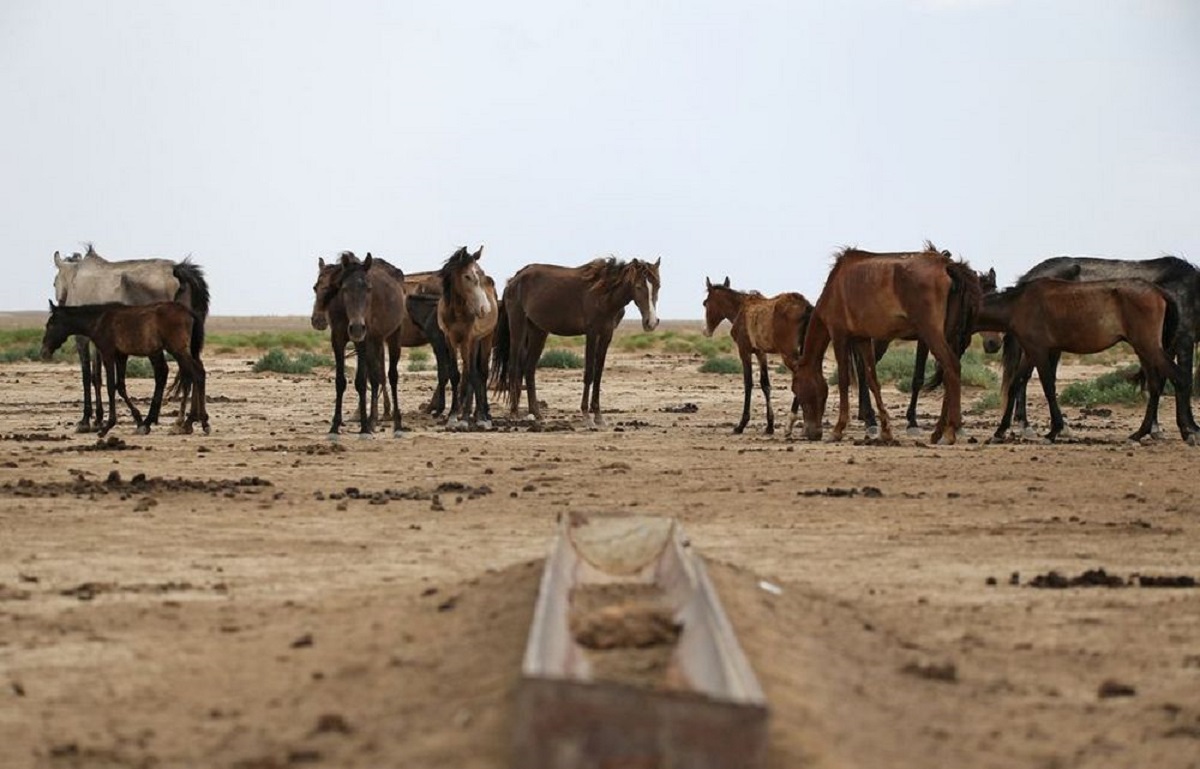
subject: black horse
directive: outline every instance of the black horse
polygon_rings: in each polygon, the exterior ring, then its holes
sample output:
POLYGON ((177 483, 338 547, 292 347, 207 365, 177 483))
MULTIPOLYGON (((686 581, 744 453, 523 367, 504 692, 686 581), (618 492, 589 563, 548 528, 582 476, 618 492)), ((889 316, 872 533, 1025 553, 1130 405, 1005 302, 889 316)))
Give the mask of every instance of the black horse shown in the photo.
POLYGON ((427 339, 434 353, 437 364, 437 385, 427 411, 433 415, 441 415, 445 410, 446 403, 445 392, 447 384, 451 387, 452 400, 450 410, 452 414, 458 407, 458 396, 457 392, 460 376, 457 362, 438 323, 437 310, 440 293, 410 294, 406 297, 406 308, 410 317, 427 339))

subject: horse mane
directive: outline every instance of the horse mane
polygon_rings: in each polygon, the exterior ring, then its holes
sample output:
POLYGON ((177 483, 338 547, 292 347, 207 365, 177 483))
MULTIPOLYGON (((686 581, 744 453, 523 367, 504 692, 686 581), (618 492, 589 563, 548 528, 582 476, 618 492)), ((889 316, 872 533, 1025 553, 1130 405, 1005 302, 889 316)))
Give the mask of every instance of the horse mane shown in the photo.
POLYGON ((438 272, 441 282, 444 296, 448 298, 452 296, 453 280, 454 273, 469 264, 472 260, 472 256, 465 246, 456 250, 444 263, 438 272))
POLYGON ((342 267, 353 264, 361 264, 361 260, 351 251, 342 251, 339 256, 338 263, 342 267))
POLYGON ((597 258, 582 266, 581 270, 584 280, 591 284, 590 289, 601 293, 609 293, 622 283, 628 263, 613 256, 605 258, 597 258))

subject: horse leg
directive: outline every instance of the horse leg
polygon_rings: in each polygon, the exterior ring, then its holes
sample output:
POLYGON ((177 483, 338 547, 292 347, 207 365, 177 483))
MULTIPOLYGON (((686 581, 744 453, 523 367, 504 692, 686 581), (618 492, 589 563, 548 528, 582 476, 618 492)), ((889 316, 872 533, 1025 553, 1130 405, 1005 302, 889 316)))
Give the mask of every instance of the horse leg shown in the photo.
POLYGON ((519 371, 517 381, 518 385, 512 401, 514 412, 519 395, 521 377, 525 378, 525 386, 529 415, 537 421, 541 421, 542 416, 537 394, 536 381, 537 365, 548 337, 546 332, 526 321, 525 336, 525 350, 516 361, 510 363, 522 366, 523 370, 519 371))
POLYGON ((98 437, 104 438, 116 423, 116 405, 115 401, 116 395, 116 369, 114 361, 109 359, 104 359, 103 364, 107 381, 106 383, 109 407, 109 412, 107 420, 98 432, 98 437))
POLYGON ((936 361, 941 367, 943 379, 943 401, 941 415, 931 438, 931 442, 951 445, 955 443, 962 426, 961 405, 961 362, 955 351, 946 340, 943 329, 938 326, 922 329, 917 338, 923 338, 936 361))
POLYGON ((126 375, 128 356, 118 353, 116 357, 117 391, 130 410, 135 426, 135 434, 146 434, 149 430, 144 424, 141 414, 128 394, 126 387, 126 375))
MULTIPOLYGON (((855 347, 849 356, 856 380, 859 404, 858 409, 858 417, 866 426, 866 431, 869 438, 877 436, 879 431, 876 415, 871 404, 868 381, 865 373, 866 369, 862 353, 855 347)), ((875 352, 873 348, 870 354, 874 359, 875 352)), ((886 351, 886 343, 883 347, 886 351)))
POLYGON ((739 345, 738 351, 742 366, 743 374, 743 385, 744 393, 743 410, 740 421, 733 429, 733 434, 741 434, 748 423, 750 416, 750 410, 753 385, 753 366, 748 346, 739 345))
POLYGON ((767 424, 764 433, 768 435, 774 434, 774 417, 771 400, 771 388, 767 358, 764 353, 759 352, 757 357, 759 362, 760 372, 760 386, 765 398, 767 417, 767 424))
POLYGON ((926 366, 930 351, 923 341, 918 340, 915 356, 914 369, 911 382, 910 404, 906 413, 906 434, 911 437, 919 436, 920 430, 917 421, 917 405, 920 392, 924 387, 926 366))
POLYGON ((149 434, 150 426, 158 423, 162 400, 167 380, 168 372, 167 364, 163 353, 159 352, 149 356, 154 373, 155 386, 149 410, 143 425, 143 432, 149 434))
POLYGON ((603 426, 605 422, 600 406, 601 390, 601 381, 606 360, 606 354, 612 338, 612 330, 603 332, 597 341, 596 360, 594 368, 594 377, 591 401, 591 411, 594 415, 596 426, 603 426))
POLYGON ((1015 371, 1005 371, 1002 380, 1002 390, 1004 404, 1001 421, 989 442, 994 443, 1003 442, 1008 431, 1012 425, 1014 412, 1018 405, 1018 398, 1023 394, 1032 366, 1031 360, 1026 354, 1022 353, 1015 371))
POLYGON ((1036 367, 1041 381, 1043 391, 1047 400, 1051 419, 1051 428, 1045 439, 1050 442, 1054 442, 1062 432, 1064 427, 1064 419, 1057 401, 1056 388, 1056 375, 1055 356, 1048 355, 1043 358, 1043 362, 1036 367))
POLYGON ((859 358, 864 364, 865 376, 878 413, 879 429, 878 439, 885 443, 892 443, 894 440, 890 425, 889 415, 882 400, 881 388, 877 377, 875 353, 872 340, 861 340, 856 343, 859 358))
POLYGON ((469 415, 471 390, 473 385, 471 378, 472 369, 469 354, 469 345, 456 342, 454 346, 454 353, 457 359, 461 361, 460 372, 460 380, 457 398, 458 405, 456 410, 452 411, 446 422, 446 430, 458 430, 463 428, 469 415))
MULTIPOLYGON (((1148 435, 1154 435, 1154 430, 1157 426, 1157 415, 1161 393, 1163 386, 1163 380, 1159 373, 1159 369, 1139 354, 1139 360, 1146 379, 1146 385, 1148 392, 1147 405, 1142 422, 1137 430, 1129 436, 1129 441, 1139 441, 1148 435)), ((1181 416, 1179 412, 1177 402, 1177 421, 1185 440, 1187 439, 1186 422, 1180 423, 1181 416)))
POLYGON ((581 402, 581 411, 588 429, 595 429, 594 420, 589 410, 589 396, 594 375, 597 344, 597 335, 590 334, 586 337, 585 352, 585 366, 583 392, 581 402))
POLYGON ((485 350, 487 346, 483 341, 479 341, 475 344, 473 369, 475 378, 475 418, 476 426, 482 430, 490 430, 492 426, 491 422, 490 411, 487 395, 488 365, 488 356, 485 350))
MULTIPOLYGON (((398 396, 399 366, 401 355, 398 333, 388 341, 389 351, 388 388, 390 392, 392 407, 393 437, 399 437, 402 433, 402 415, 398 396)), ((385 389, 385 395, 389 392, 385 389)))
POLYGON ((335 408, 329 431, 329 436, 334 438, 338 435, 343 422, 342 414, 343 398, 347 383, 345 371, 345 346, 334 341, 332 348, 335 361, 335 408))
POLYGON ((206 370, 201 360, 197 358, 191 358, 194 371, 192 378, 194 385, 192 392, 193 402, 193 415, 198 417, 204 435, 210 434, 209 417, 206 406, 207 401, 206 394, 206 370))
POLYGON ((360 346, 356 345, 358 354, 355 376, 355 387, 358 397, 358 411, 360 426, 359 437, 367 437, 373 434, 373 417, 368 414, 367 404, 368 398, 368 385, 370 383, 372 408, 376 405, 377 390, 377 382, 367 380, 374 380, 374 362, 371 358, 372 354, 372 345, 368 344, 360 346))
MULTIPOLYGON (((75 340, 78 357, 80 364, 83 393, 83 414, 81 420, 76 423, 75 432, 80 433, 92 431, 92 383, 93 379, 92 374, 90 350, 90 341, 85 337, 76 335, 75 340)), ((99 394, 97 390, 97 408, 99 408, 99 394)), ((100 417, 96 416, 98 422, 100 417)))
POLYGON ((849 419, 849 403, 848 394, 851 371, 851 351, 845 338, 835 337, 832 342, 834 350, 838 373, 839 405, 839 416, 831 435, 831 441, 841 441, 849 419))

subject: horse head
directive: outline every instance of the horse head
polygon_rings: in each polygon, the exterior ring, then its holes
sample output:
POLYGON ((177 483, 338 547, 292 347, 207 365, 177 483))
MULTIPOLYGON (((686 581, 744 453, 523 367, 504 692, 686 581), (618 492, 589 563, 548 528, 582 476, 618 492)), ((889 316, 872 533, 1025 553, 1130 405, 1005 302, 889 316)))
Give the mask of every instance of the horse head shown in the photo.
POLYGON ((726 319, 732 320, 731 309, 728 301, 721 301, 725 294, 722 290, 731 291, 729 279, 727 275, 723 283, 713 284, 706 276, 706 297, 703 303, 705 310, 705 325, 703 333, 706 337, 711 338, 719 324, 726 319))
POLYGON ((347 328, 349 339, 357 344, 365 339, 367 331, 367 319, 370 311, 371 293, 371 285, 369 273, 373 263, 372 255, 368 254, 362 262, 343 259, 340 266, 342 274, 338 287, 347 318, 347 328))
POLYGON ((339 263, 326 263, 323 258, 319 258, 317 282, 313 284, 314 302, 310 322, 313 329, 323 332, 328 326, 328 306, 337 292, 342 269, 339 263))
POLYGON ((485 317, 493 310, 492 303, 488 290, 491 281, 478 263, 482 255, 483 245, 473 254, 465 247, 459 248, 445 263, 441 271, 443 283, 443 295, 447 297, 457 297, 463 304, 470 315, 477 318, 485 317))
POLYGON ((69 327, 60 306, 56 306, 52 299, 49 303, 50 316, 47 321, 44 333, 40 355, 42 360, 49 360, 57 349, 72 335, 72 331, 69 327))
POLYGON ((657 315, 656 308, 660 285, 660 275, 659 270, 661 257, 652 264, 636 259, 632 260, 629 266, 630 272, 630 278, 633 282, 633 298, 642 318, 642 324, 644 331, 653 331, 659 324, 659 319, 657 315))

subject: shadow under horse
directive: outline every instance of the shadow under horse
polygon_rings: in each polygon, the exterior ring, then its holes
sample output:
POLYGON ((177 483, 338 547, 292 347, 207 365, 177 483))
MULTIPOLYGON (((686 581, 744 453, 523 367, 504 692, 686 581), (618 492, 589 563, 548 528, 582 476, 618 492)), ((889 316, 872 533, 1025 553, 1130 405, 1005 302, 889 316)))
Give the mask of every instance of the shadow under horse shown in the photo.
POLYGON ((644 331, 653 331, 659 324, 656 307, 660 286, 659 259, 652 263, 636 259, 626 262, 610 257, 574 267, 545 264, 529 264, 518 271, 506 284, 501 305, 505 316, 499 325, 494 352, 492 379, 493 389, 506 392, 511 417, 516 415, 522 387, 526 390, 530 417, 540 422, 542 416, 536 389, 536 370, 548 335, 586 336, 583 390, 580 409, 590 430, 604 423, 600 406, 601 381, 607 353, 614 332, 624 316, 625 307, 632 301, 638 307, 644 331))

